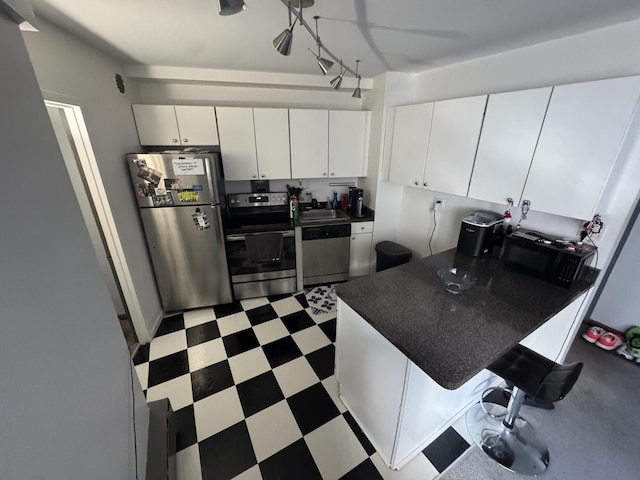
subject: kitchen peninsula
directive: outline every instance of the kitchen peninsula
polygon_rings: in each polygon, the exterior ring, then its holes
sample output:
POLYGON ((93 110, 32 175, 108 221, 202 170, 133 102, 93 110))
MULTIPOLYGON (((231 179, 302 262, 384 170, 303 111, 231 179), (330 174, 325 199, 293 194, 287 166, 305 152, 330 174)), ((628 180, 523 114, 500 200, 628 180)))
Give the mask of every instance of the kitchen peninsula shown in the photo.
POLYGON ((564 350, 579 323, 578 315, 586 292, 594 282, 597 271, 587 268, 584 276, 567 289, 519 272, 493 258, 472 258, 454 249, 341 285, 337 289, 338 299, 336 370, 342 399, 390 468, 401 468, 432 441, 478 399, 484 389, 501 381, 484 367, 519 342, 555 360, 564 350), (458 295, 448 294, 436 273, 439 268, 452 266, 469 270, 479 279, 474 287, 458 295))

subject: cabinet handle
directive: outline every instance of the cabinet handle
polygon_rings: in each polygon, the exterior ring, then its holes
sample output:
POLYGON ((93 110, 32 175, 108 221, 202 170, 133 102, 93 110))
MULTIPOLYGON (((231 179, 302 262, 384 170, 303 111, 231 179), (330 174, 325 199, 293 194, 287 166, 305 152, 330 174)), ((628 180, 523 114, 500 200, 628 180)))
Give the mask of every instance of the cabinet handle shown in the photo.
POLYGON ((262 173, 261 178, 265 178, 266 176, 267 175, 263 174, 262 173))
POLYGON ((365 229, 362 225, 361 228, 361 230, 364 230, 365 229))
POLYGON ((257 175, 253 174, 252 177, 253 178, 257 178, 257 175))
POLYGON ((352 237, 352 240, 356 240, 356 238, 354 237, 352 237))
POLYGON ((428 186, 429 186, 427 182, 425 182, 424 181, 423 186, 428 188, 428 186))
POLYGON ((419 186, 419 182, 417 180, 416 182, 415 180, 414 185, 419 186))
POLYGON ((323 172, 323 176, 327 176, 327 172, 323 172))
POLYGON ((330 175, 332 176, 335 176, 335 173, 333 172, 332 171, 330 175))
POLYGON ((184 138, 183 141, 184 143, 188 143, 188 139, 186 138, 184 138))
POLYGON ((177 143, 179 141, 175 138, 173 139, 172 140, 173 143, 177 143))

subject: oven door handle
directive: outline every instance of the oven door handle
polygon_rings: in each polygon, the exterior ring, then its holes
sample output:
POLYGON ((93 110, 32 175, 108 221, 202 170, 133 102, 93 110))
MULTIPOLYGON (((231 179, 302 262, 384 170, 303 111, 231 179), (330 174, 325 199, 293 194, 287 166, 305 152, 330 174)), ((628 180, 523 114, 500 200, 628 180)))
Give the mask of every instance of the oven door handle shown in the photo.
POLYGON ((238 234, 226 235, 226 241, 244 241, 247 236, 261 235, 268 234, 282 234, 283 237, 287 238, 294 237, 295 235, 294 231, 271 231, 267 232, 247 234, 238 234))

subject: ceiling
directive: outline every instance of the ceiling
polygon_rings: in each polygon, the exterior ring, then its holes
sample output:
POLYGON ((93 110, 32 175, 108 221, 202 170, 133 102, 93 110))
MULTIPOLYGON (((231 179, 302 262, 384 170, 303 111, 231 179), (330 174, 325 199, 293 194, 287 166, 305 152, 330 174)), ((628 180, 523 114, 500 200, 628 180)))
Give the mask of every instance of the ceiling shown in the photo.
MULTIPOLYGON (((385 71, 415 72, 517 48, 639 18, 640 2, 635 0, 315 0, 315 5, 304 9, 304 19, 313 26, 313 15, 319 15, 320 35, 324 44, 338 57, 354 69, 356 59, 361 59, 360 72, 363 77, 373 77, 385 71)), ((314 48, 313 39, 299 26, 295 26, 292 54, 288 57, 277 54, 272 45, 273 38, 288 25, 287 10, 280 0, 246 0, 246 10, 236 15, 223 17, 218 15, 217 0, 31 0, 35 13, 115 56, 128 65, 170 66, 319 75, 319 69, 307 48, 314 48)))

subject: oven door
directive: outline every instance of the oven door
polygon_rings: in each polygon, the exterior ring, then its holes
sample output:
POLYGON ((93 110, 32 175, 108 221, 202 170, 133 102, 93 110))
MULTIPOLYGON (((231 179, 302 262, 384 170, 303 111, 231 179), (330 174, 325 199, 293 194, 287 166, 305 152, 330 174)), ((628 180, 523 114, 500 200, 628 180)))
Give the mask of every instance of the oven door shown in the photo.
POLYGON ((284 230, 255 233, 231 234, 225 236, 228 263, 235 297, 237 299, 296 292, 296 258, 294 230, 284 230))

